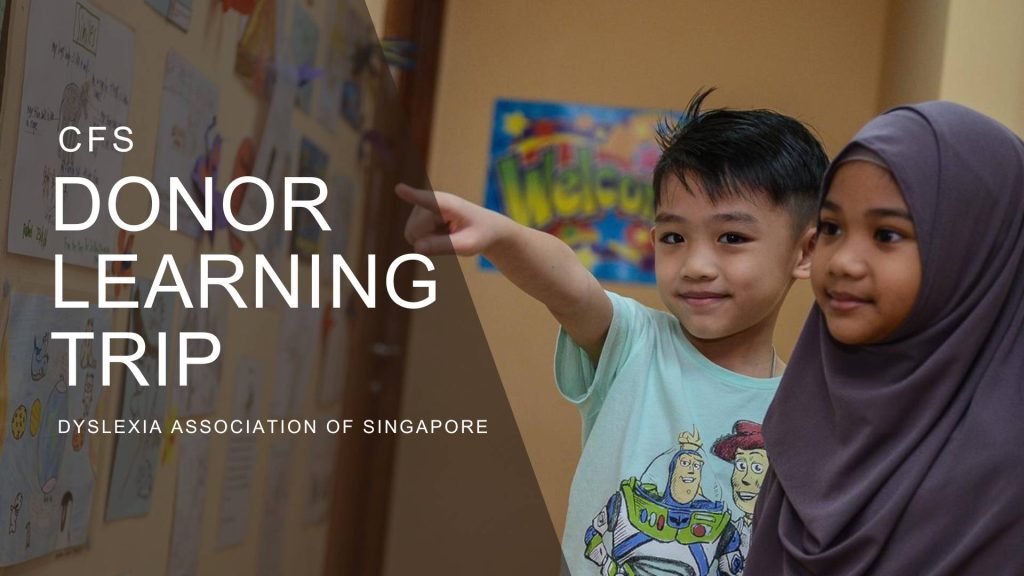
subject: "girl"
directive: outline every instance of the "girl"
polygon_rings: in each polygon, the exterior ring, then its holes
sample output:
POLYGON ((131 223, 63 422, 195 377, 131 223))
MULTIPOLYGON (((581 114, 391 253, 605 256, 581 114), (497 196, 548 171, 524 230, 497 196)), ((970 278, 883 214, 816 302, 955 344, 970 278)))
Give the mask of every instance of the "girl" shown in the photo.
POLYGON ((745 576, 807 575, 1024 574, 1024 453, 1020 448, 1024 432, 1024 143, 1003 125, 964 107, 944 101, 892 110, 869 123, 839 155, 826 175, 817 243, 812 262, 812 280, 816 301, 762 429, 771 465, 759 497, 745 576))

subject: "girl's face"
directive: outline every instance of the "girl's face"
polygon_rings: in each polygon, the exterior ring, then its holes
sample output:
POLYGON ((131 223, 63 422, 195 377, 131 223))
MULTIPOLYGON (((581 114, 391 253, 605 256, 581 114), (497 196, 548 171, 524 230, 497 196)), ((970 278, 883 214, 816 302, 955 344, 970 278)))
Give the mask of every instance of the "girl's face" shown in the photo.
POLYGON ((888 171, 870 162, 852 161, 839 166, 834 176, 821 210, 817 242, 813 252, 811 279, 816 300, 824 315, 830 332, 835 339, 845 344, 856 345, 876 343, 891 335, 910 313, 920 288, 922 271, 914 224, 899 188, 888 171))

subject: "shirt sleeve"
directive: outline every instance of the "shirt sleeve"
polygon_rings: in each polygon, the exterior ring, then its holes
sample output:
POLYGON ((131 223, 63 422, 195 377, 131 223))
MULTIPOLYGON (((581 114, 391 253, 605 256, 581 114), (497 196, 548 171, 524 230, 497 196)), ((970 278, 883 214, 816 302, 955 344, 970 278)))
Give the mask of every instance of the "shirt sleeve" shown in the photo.
POLYGON ((589 428, 587 421, 596 417, 611 386, 630 351, 642 334, 642 329, 648 316, 646 307, 634 300, 606 291, 613 305, 612 320, 596 367, 587 352, 574 341, 564 329, 560 328, 555 353, 555 375, 556 385, 562 396, 579 408, 584 418, 585 431, 589 428))

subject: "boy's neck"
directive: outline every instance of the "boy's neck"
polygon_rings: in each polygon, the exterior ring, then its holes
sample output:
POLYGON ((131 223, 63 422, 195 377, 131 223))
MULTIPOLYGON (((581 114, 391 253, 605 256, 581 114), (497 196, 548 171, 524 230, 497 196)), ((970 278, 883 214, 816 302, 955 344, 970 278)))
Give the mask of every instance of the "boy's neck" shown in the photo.
POLYGON ((773 342, 775 319, 774 315, 760 323, 734 335, 714 340, 700 339, 690 334, 684 327, 683 332, 691 344, 703 355, 718 366, 742 375, 757 378, 765 378, 781 375, 784 364, 776 358, 773 342))

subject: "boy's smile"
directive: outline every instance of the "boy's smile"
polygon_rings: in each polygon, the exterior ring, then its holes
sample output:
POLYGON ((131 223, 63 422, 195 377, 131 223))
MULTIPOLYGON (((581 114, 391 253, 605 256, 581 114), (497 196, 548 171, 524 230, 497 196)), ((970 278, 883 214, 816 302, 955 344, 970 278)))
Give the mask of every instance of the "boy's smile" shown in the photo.
POLYGON ((837 169, 822 207, 818 239, 813 253, 812 282, 816 299, 825 317, 830 332, 838 341, 848 344, 870 344, 886 339, 910 313, 921 283, 921 266, 913 222, 899 188, 887 170, 870 162, 852 161, 837 169))
POLYGON ((713 204, 695 177, 688 180, 690 191, 675 177, 666 177, 652 235, 655 246, 655 266, 658 289, 664 303, 679 320, 692 341, 714 341, 749 332, 764 332, 769 344, 776 317, 793 279, 802 275, 797 269, 804 255, 788 211, 754 195, 752 200, 735 196, 720 197, 713 204))

